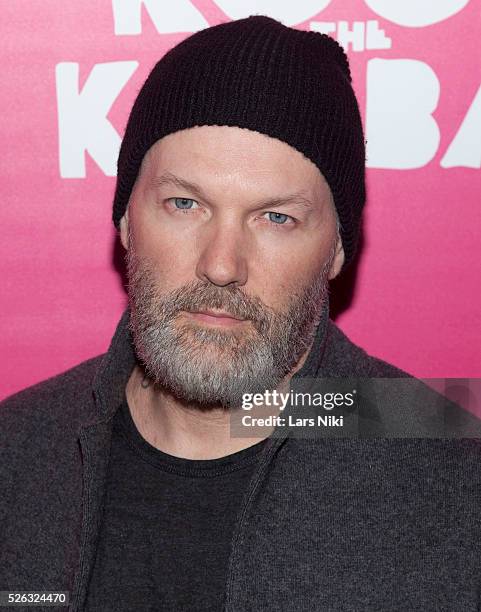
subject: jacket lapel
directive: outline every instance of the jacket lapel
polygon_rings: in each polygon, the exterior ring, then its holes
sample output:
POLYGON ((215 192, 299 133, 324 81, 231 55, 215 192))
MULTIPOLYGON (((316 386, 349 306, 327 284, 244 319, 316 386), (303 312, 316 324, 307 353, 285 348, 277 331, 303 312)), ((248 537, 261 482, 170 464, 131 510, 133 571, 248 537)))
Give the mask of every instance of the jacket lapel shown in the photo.
POLYGON ((108 351, 104 357, 93 383, 93 394, 96 410, 96 418, 80 428, 78 441, 80 446, 83 469, 83 478, 81 543, 79 564, 73 587, 69 610, 71 612, 79 612, 84 609, 86 601, 90 577, 93 569, 99 533, 102 520, 112 434, 113 417, 125 396, 125 387, 136 361, 133 347, 128 329, 130 312, 128 308, 123 314, 112 340, 108 351))
POLYGON ((95 554, 102 517, 112 429, 112 420, 82 428, 79 439, 81 450, 83 466, 82 524, 80 556, 79 566, 73 588, 70 611, 76 612, 84 609, 88 586, 95 559, 95 554))

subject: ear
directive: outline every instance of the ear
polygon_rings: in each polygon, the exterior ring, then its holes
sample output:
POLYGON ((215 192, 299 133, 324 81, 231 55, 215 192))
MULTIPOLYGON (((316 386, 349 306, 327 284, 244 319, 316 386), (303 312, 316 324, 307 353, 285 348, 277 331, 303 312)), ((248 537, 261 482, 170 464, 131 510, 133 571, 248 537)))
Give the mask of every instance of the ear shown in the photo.
POLYGON ((339 273, 344 263, 345 259, 344 248, 343 250, 342 240, 338 234, 335 253, 329 272, 328 279, 331 280, 335 278, 339 273))
POLYGON ((128 205, 126 211, 120 222, 120 235, 121 241, 125 249, 127 250, 129 245, 129 230, 128 205))

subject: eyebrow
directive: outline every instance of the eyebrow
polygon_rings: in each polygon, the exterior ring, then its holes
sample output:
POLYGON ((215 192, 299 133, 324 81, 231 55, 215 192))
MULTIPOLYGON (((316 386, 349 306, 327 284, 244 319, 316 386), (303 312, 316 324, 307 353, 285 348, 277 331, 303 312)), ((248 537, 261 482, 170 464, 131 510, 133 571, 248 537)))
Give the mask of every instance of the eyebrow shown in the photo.
MULTIPOLYGON (((208 202, 208 199, 203 192, 200 186, 177 176, 169 172, 165 172, 161 176, 152 178, 152 187, 161 187, 165 185, 173 185, 186 190, 200 199, 208 202)), ((314 204, 300 192, 295 192, 283 197, 273 198, 266 200, 258 205, 262 208, 272 206, 282 206, 288 204, 298 204, 309 209, 314 209, 314 204)))

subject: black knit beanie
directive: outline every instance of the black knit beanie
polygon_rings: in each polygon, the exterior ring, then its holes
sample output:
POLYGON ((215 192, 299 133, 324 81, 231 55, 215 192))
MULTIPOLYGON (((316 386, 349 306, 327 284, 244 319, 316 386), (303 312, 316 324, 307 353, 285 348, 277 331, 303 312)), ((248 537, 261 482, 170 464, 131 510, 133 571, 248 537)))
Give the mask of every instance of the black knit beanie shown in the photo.
POLYGON ((358 106, 352 87, 348 60, 341 46, 326 34, 290 28, 267 16, 251 16, 204 29, 190 36, 166 53, 153 69, 141 89, 131 111, 119 154, 117 180, 113 209, 113 221, 117 229, 124 214, 145 153, 156 141, 171 133, 199 125, 221 125, 247 128, 281 140, 300 151, 317 166, 325 178, 332 192, 340 223, 340 233, 345 254, 345 267, 352 259, 356 249, 365 197, 365 152, 363 131, 358 106))

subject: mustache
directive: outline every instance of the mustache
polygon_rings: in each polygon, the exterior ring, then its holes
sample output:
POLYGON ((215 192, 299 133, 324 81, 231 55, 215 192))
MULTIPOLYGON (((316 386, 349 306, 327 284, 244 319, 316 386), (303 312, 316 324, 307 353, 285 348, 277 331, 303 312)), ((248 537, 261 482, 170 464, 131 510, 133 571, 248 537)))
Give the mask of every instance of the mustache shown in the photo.
POLYGON ((257 321, 261 320, 265 318, 265 314, 268 309, 267 305, 263 304, 259 298, 250 297, 237 287, 225 287, 221 288, 211 284, 207 284, 200 281, 192 281, 170 294, 172 304, 174 304, 176 310, 222 309, 237 317, 257 321))
POLYGON ((274 318, 281 316, 256 296, 249 296, 241 288, 234 286, 219 287, 208 282, 196 279, 168 293, 160 294, 150 266, 132 257, 128 257, 129 293, 134 302, 134 307, 142 310, 142 304, 152 303, 152 300, 161 306, 161 316, 165 323, 170 321, 178 315, 180 311, 193 311, 207 309, 220 309, 228 312, 235 317, 250 320, 256 329, 262 334, 269 328, 274 318))

